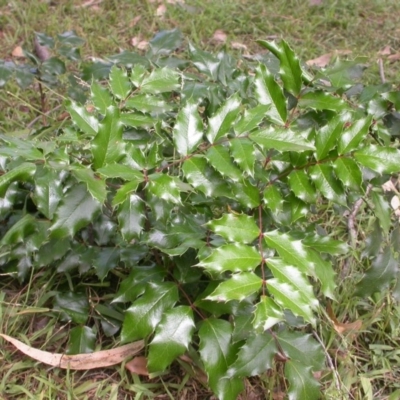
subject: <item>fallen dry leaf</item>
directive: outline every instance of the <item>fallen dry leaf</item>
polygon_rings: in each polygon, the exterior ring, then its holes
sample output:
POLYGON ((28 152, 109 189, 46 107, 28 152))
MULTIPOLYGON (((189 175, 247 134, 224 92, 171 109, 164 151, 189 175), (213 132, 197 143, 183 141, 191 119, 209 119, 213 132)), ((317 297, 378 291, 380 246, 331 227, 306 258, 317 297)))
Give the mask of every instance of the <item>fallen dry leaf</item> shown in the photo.
POLYGON ((388 56, 388 60, 392 62, 399 61, 400 59, 400 53, 396 53, 388 56))
POLYGON ((88 0, 79 5, 76 5, 75 8, 83 8, 94 7, 101 3, 103 1, 101 0, 88 0))
POLYGON ((16 57, 20 58, 25 57, 23 50, 21 46, 16 46, 18 47, 15 47, 11 54, 12 54, 13 57, 16 57))
POLYGON ((320 67, 322 68, 327 66, 333 57, 337 56, 338 55, 347 55, 352 53, 352 51, 350 50, 335 50, 335 51, 328 53, 314 59, 312 59, 305 62, 309 66, 315 66, 320 67))
POLYGON ((158 17, 163 17, 165 14, 167 10, 166 6, 164 5, 166 4, 161 4, 157 7, 155 15, 158 17))
POLYGON ((137 48, 141 50, 145 50, 148 46, 148 41, 142 40, 138 37, 133 37, 131 40, 131 44, 132 46, 137 48))
POLYGON ((378 54, 383 56, 385 55, 389 55, 391 54, 391 50, 390 46, 385 46, 383 49, 378 52, 378 54))
POLYGON ((362 321, 360 320, 356 320, 355 322, 349 323, 340 323, 337 319, 333 312, 332 308, 330 304, 328 304, 327 308, 327 312, 333 323, 334 327, 335 330, 340 334, 342 334, 350 332, 355 332, 360 330, 362 326, 362 321))
POLYGON ((322 0, 309 0, 309 5, 312 6, 320 5, 322 4, 322 0))
POLYGON ((48 48, 48 47, 41 45, 37 39, 38 38, 35 38, 34 43, 34 48, 35 52, 38 57, 42 62, 45 61, 50 58, 50 52, 48 48))
POLYGON ((141 17, 139 14, 138 16, 134 17, 130 23, 129 25, 131 28, 137 25, 138 22, 140 21, 141 17))
POLYGON ((139 357, 135 357, 130 361, 125 364, 125 368, 129 371, 134 374, 146 376, 150 375, 149 374, 147 367, 147 360, 146 358, 142 356, 137 356, 139 357))
POLYGON ((112 349, 108 350, 104 350, 92 353, 86 354, 68 355, 60 353, 52 353, 33 348, 16 339, 4 334, 0 334, 1 337, 15 346, 19 350, 26 355, 45 364, 64 369, 79 370, 87 370, 106 367, 120 363, 130 356, 132 356, 140 352, 144 347, 144 341, 142 340, 112 349))
POLYGON ((243 50, 247 50, 247 46, 246 45, 239 42, 231 42, 231 47, 234 49, 243 50))
POLYGON ((227 38, 227 34, 221 30, 217 30, 214 32, 213 39, 214 40, 221 43, 225 43, 227 38))

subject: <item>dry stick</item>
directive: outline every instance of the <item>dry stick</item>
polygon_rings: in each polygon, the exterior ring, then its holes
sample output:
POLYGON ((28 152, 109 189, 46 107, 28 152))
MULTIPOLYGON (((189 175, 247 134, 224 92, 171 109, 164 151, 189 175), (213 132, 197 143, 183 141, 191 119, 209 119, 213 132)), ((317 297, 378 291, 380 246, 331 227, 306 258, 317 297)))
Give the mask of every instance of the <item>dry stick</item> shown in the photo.
POLYGON ((379 70, 381 81, 383 84, 386 83, 385 75, 384 70, 383 62, 382 58, 379 58, 378 61, 379 70))

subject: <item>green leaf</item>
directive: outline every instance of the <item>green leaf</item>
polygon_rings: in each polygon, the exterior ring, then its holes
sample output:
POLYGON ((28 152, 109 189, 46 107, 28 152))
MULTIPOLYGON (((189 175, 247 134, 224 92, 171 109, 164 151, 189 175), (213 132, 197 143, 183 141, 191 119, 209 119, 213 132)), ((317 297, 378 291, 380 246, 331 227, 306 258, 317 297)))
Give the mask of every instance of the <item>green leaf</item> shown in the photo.
POLYGON ((217 145, 210 147, 205 156, 208 161, 212 167, 218 171, 221 175, 225 175, 232 179, 232 180, 237 181, 241 179, 243 174, 234 164, 230 156, 230 153, 228 147, 221 145, 217 145))
POLYGON ((78 324, 85 324, 89 314, 89 303, 85 294, 79 293, 68 292, 66 293, 57 293, 54 299, 54 305, 53 309, 57 311, 61 311, 63 314, 63 319, 70 320, 78 324))
POLYGON ((315 148, 313 144, 309 142, 298 133, 293 131, 289 129, 271 126, 266 129, 254 132, 249 135, 250 139, 267 149, 273 149, 277 150, 281 152, 285 152, 289 151, 300 152, 308 150, 314 150, 315 148))
POLYGON ((26 160, 30 160, 35 161, 40 160, 44 160, 44 156, 42 152, 37 147, 34 141, 27 140, 23 140, 13 136, 0 135, 1 140, 7 143, 7 146, 0 147, 0 155, 7 157, 14 158, 18 156, 22 157, 26 160))
POLYGON ((188 306, 179 306, 166 311, 156 329, 154 337, 149 346, 148 363, 149 370, 154 372, 163 371, 179 356, 185 353, 188 349, 195 326, 193 318, 193 310, 188 306))
POLYGON ((10 62, 5 62, 2 60, 0 60, 0 88, 4 86, 6 83, 11 77, 13 73, 14 68, 14 64, 10 62))
POLYGON ((168 175, 160 173, 156 173, 148 176, 149 182, 147 188, 150 194, 166 201, 171 202, 177 204, 181 203, 180 197, 180 193, 179 188, 175 179, 168 175))
POLYGON ((318 164, 309 168, 309 172, 311 179, 314 183, 317 189, 321 192, 323 196, 329 200, 344 206, 347 206, 346 196, 340 183, 334 175, 333 173, 333 169, 330 165, 324 164, 318 164))
POLYGON ((151 116, 135 112, 136 113, 122 113, 120 116, 120 120, 122 124, 127 126, 136 128, 139 127, 152 127, 156 121, 151 116))
POLYGON ((374 205, 374 212, 379 221, 380 225, 382 229, 387 236, 391 227, 391 208, 388 202, 381 193, 372 190, 371 194, 371 198, 374 205))
POLYGON ((174 91, 180 88, 179 77, 180 79, 180 74, 172 69, 166 67, 159 69, 154 69, 148 77, 144 78, 141 84, 140 89, 141 93, 146 93, 155 94, 174 91))
POLYGON ((176 149, 182 156, 186 156, 196 149, 203 137, 203 124, 197 109, 198 105, 194 102, 188 101, 184 107, 178 113, 175 126, 173 132, 173 138, 176 149))
POLYGON ((295 360, 287 360, 285 364, 285 375, 289 383, 289 387, 288 396, 289 400, 316 400, 320 399, 321 392, 320 391, 320 386, 313 376, 310 367, 306 367, 301 363, 295 360))
POLYGON ((327 157, 328 153, 336 147, 339 138, 343 131, 344 125, 346 121, 350 118, 350 113, 344 113, 330 119, 317 133, 315 138, 316 152, 317 156, 317 160, 321 160, 327 157))
POLYGON ((280 322, 285 320, 285 316, 280 306, 278 306, 272 298, 264 295, 260 297, 260 302, 256 306, 254 313, 253 326, 256 331, 264 332, 271 328, 276 324, 280 322))
POLYGON ((122 342, 131 342, 136 340, 145 338, 152 333, 161 320, 164 313, 173 306, 178 300, 178 290, 175 284, 169 282, 164 283, 150 283, 147 287, 144 295, 137 300, 130 306, 126 312, 121 333, 121 338, 122 342))
POLYGON ((304 303, 309 305, 312 309, 316 309, 319 304, 314 294, 313 289, 310 283, 304 274, 303 274, 296 268, 288 264, 280 259, 273 258, 269 258, 267 261, 267 266, 271 271, 274 277, 278 279, 282 282, 286 282, 292 285, 300 295, 304 303))
POLYGON ((251 336, 241 348, 238 354, 237 359, 231 366, 228 371, 227 375, 231 377, 233 376, 238 377, 245 377, 261 375, 273 366, 273 358, 277 351, 275 340, 272 335, 266 332, 262 332, 264 333, 251 336))
POLYGON ((339 154, 344 154, 357 148, 361 141, 363 141, 367 135, 372 122, 372 116, 367 116, 369 117, 358 119, 352 123, 352 125, 343 131, 339 138, 338 144, 338 148, 339 154))
POLYGON ((243 180, 242 182, 235 183, 232 187, 231 191, 239 203, 243 206, 251 209, 259 206, 261 201, 259 192, 258 188, 254 186, 247 180, 243 180))
POLYGON ((270 106, 269 110, 264 115, 273 122, 279 125, 284 125, 287 119, 287 106, 285 97, 281 88, 275 80, 273 75, 269 72, 264 64, 259 64, 256 70, 256 74, 254 83, 255 85, 255 96, 259 103, 262 105, 270 106))
POLYGON ((91 84, 91 96, 94 106, 98 109, 101 114, 105 115, 108 107, 114 105, 113 100, 111 94, 108 89, 105 88, 95 81, 91 84))
POLYGON ((219 59, 210 53, 201 50, 196 48, 190 43, 189 44, 190 59, 193 63, 197 69, 201 72, 205 74, 214 80, 217 80, 218 76, 218 71, 220 63, 219 59))
POLYGON ((252 272, 244 272, 242 273, 234 274, 231 278, 219 284, 218 287, 205 299, 216 301, 224 301, 237 300, 241 301, 252 294, 258 292, 261 288, 263 280, 252 272))
POLYGON ((104 204, 107 196, 106 183, 101 179, 96 177, 91 169, 78 167, 72 170, 72 173, 78 181, 86 184, 88 190, 95 200, 96 199, 100 204, 104 204))
POLYGON ((234 127, 235 133, 239 135, 250 132, 255 128, 259 126, 266 116, 266 114, 270 107, 262 104, 257 105, 257 106, 250 109, 246 109, 244 113, 234 127))
POLYGON ((315 203, 317 198, 317 194, 315 189, 311 183, 307 174, 302 170, 295 170, 290 173, 288 178, 291 190, 293 191, 296 196, 302 200, 307 203, 315 203))
POLYGON ((220 138, 228 134, 232 127, 236 119, 239 112, 240 108, 241 101, 239 96, 236 94, 226 100, 220 107, 213 116, 209 118, 208 123, 208 129, 206 135, 210 143, 214 143, 220 138))
POLYGON ((26 214, 11 226, 8 230, 3 236, 0 243, 3 245, 6 244, 11 245, 20 242, 24 242, 27 236, 31 234, 35 231, 36 227, 36 221, 31 214, 26 214))
POLYGON ((55 238, 62 238, 68 236, 72 236, 81 229, 93 221, 95 216, 101 210, 101 205, 98 201, 94 199, 83 184, 79 184, 72 187, 65 195, 56 212, 54 223, 50 228, 51 236, 55 238))
POLYGON ((138 94, 127 99, 124 105, 128 108, 132 108, 142 112, 146 112, 158 114, 165 112, 171 109, 171 106, 161 98, 153 95, 145 94, 138 94))
POLYGON ((335 160, 334 165, 335 170, 337 176, 344 186, 349 188, 354 189, 359 191, 361 187, 362 181, 362 174, 360 169, 357 163, 353 159, 341 157, 335 160))
POLYGON ((145 206, 143 200, 138 196, 134 194, 130 194, 126 199, 119 207, 117 216, 119 225, 123 239, 129 242, 136 238, 139 238, 140 234, 144 227, 145 221, 145 206))
POLYGON ((258 251, 254 248, 243 244, 236 243, 234 244, 228 244, 212 250, 211 254, 203 260, 197 265, 203 267, 207 270, 213 272, 221 272, 228 271, 237 272, 252 271, 261 263, 261 257, 258 251))
POLYGON ((96 334, 94 328, 90 328, 86 326, 82 327, 78 326, 71 329, 69 333, 69 341, 66 353, 69 355, 76 354, 82 354, 91 353, 95 350, 96 338, 96 334))
POLYGON ((346 102, 341 99, 340 97, 336 97, 329 93, 322 91, 318 91, 314 92, 309 92, 301 96, 297 105, 301 108, 309 108, 320 111, 325 110, 338 111, 342 111, 348 109, 349 107, 346 102))
POLYGON ((295 96, 297 96, 300 92, 302 84, 302 72, 299 60, 293 51, 285 41, 283 40, 280 41, 279 45, 273 42, 269 42, 261 40, 258 40, 257 43, 266 48, 280 60, 280 66, 279 73, 283 83, 286 90, 295 96))
POLYGON ((219 219, 210 221, 206 225, 213 231, 228 241, 238 242, 245 243, 251 243, 259 236, 260 232, 258 227, 255 222, 254 218, 243 214, 237 214, 232 213, 228 214, 224 214, 224 216, 219 219))
POLYGON ((88 113, 85 107, 79 105, 71 99, 66 102, 66 107, 71 116, 72 121, 75 123, 82 132, 90 136, 95 136, 98 131, 98 121, 95 116, 88 113))
POLYGON ((108 272, 117 267, 120 259, 120 251, 118 247, 102 247, 96 252, 95 257, 91 256, 91 261, 96 271, 96 274, 101 281, 107 276, 108 272))
POLYGON ((133 193, 131 192, 136 192, 137 188, 138 188, 139 182, 138 180, 134 180, 130 182, 129 182, 124 185, 121 186, 117 191, 112 201, 112 206, 115 207, 126 201, 126 199, 133 193))
POLYGON ((111 68, 110 75, 110 79, 109 81, 111 90, 115 97, 119 99, 124 100, 129 94, 132 88, 132 86, 125 69, 119 68, 115 65, 111 68))
POLYGON ((314 234, 315 235, 306 236, 302 241, 303 244, 312 248, 318 252, 329 253, 327 254, 336 255, 345 254, 349 251, 349 247, 347 243, 337 240, 335 240, 328 236, 321 236, 314 234))
POLYGON ((254 176, 254 167, 256 159, 255 154, 254 144, 250 140, 242 138, 238 138, 236 139, 230 140, 229 144, 230 144, 231 155, 234 160, 243 171, 252 177, 254 176))
POLYGON ((0 197, 4 196, 8 188, 12 182, 21 180, 25 181, 31 177, 35 173, 36 169, 36 165, 32 163, 23 163, 18 166, 0 176, 0 197))
POLYGON ((145 66, 140 64, 135 64, 131 71, 130 78, 135 87, 139 88, 141 85, 144 78, 147 74, 147 70, 145 66))
POLYGON ((50 220, 52 219, 55 212, 59 203, 63 196, 61 181, 59 174, 53 170, 44 168, 37 172, 35 179, 35 187, 34 192, 33 199, 38 209, 44 216, 50 220))
POLYGON ((225 180, 213 169, 208 166, 206 159, 201 156, 194 156, 184 162, 182 169, 189 183, 194 187, 208 196, 226 196, 232 193, 225 180))
POLYGON ((379 173, 396 173, 400 171, 400 150, 393 148, 383 147, 370 144, 367 146, 353 153, 356 160, 363 166, 371 169, 379 173))
POLYGON ((264 202, 267 206, 273 213, 278 213, 276 212, 282 211, 282 209, 284 201, 281 193, 278 188, 274 185, 270 185, 265 188, 263 196, 264 198, 264 202))
POLYGON ((182 32, 178 29, 173 29, 171 30, 164 30, 160 31, 151 39, 149 43, 150 49, 149 54, 151 57, 163 55, 167 55, 176 50, 181 45, 182 39, 182 32))
POLYGON ((107 110, 104 118, 99 126, 98 133, 92 141, 92 151, 95 169, 101 168, 107 164, 112 164, 119 160, 123 154, 122 145, 122 125, 119 119, 119 109, 111 105, 107 110))
POLYGON ((316 320, 314 316, 311 308, 307 301, 304 300, 300 292, 297 291, 295 286, 290 282, 285 282, 275 278, 267 280, 267 286, 268 290, 274 297, 275 302, 284 308, 290 310, 294 314, 302 317, 308 322, 315 326, 316 320))
POLYGON ((240 379, 234 378, 229 379, 225 377, 229 367, 236 357, 236 346, 231 344, 232 326, 228 321, 216 319, 206 319, 202 324, 199 331, 200 345, 199 350, 208 378, 209 385, 217 397, 222 400, 236 400, 238 395, 244 388, 243 383, 240 379))
POLYGON ((131 182, 135 181, 140 184, 144 179, 143 173, 128 166, 121 164, 110 164, 98 169, 96 172, 108 178, 120 178, 131 182))
POLYGON ((386 247, 384 251, 375 258, 371 264, 371 267, 367 270, 362 279, 357 285, 355 294, 358 296, 367 297, 377 292, 384 292, 394 280, 397 276, 399 271, 399 262, 395 259, 390 247, 386 247))

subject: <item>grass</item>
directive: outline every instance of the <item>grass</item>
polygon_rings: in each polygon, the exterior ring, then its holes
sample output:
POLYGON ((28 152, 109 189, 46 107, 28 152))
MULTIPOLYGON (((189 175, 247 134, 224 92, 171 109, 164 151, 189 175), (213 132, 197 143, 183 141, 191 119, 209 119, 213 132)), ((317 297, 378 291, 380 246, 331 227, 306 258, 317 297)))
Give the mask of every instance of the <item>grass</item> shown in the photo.
MULTIPOLYGON (((247 46, 246 52, 253 54, 263 51, 254 40, 284 37, 305 61, 336 50, 352 50, 351 58, 361 55, 367 57, 369 66, 365 78, 371 82, 379 82, 377 62, 379 51, 389 45, 396 53, 400 47, 400 3, 396 0, 323 0, 320 5, 311 6, 309 0, 234 0, 230 1, 188 0, 182 4, 166 4, 166 11, 163 17, 155 17, 159 3, 139 0, 104 0, 88 7, 81 7, 84 1, 0 1, 0 59, 11 59, 10 53, 19 44, 31 51, 34 31, 43 32, 51 36, 73 29, 87 41, 81 53, 86 57, 102 57, 132 48, 131 41, 135 36, 147 41, 159 30, 179 27, 187 39, 205 49, 215 50, 225 46, 230 52, 235 41, 247 46), (214 32, 219 29, 227 33, 227 41, 224 45, 212 39, 214 32)), ((400 306, 385 294, 375 296, 368 301, 353 297, 354 284, 360 275, 360 263, 353 261, 348 265, 348 273, 338 288, 338 301, 332 305, 333 311, 339 321, 343 323, 361 320, 363 326, 359 331, 337 334, 328 317, 322 316, 318 334, 338 375, 322 377, 325 399, 379 399, 394 400, 400 398, 400 351, 398 347, 400 332, 400 306)), ((205 399, 211 396, 198 380, 192 378, 190 372, 178 367, 169 374, 151 380, 128 373, 123 366, 99 371, 74 372, 45 367, 26 357, 2 341, 0 349, 0 399, 11 399, 167 399, 205 399)), ((70 327, 59 319, 57 314, 43 307, 52 294, 55 283, 51 270, 33 276, 23 286, 3 275, 0 285, 0 331, 46 351, 62 352, 66 345, 70 327)), ((38 103, 36 91, 23 91, 11 83, 6 89, 0 91, 0 129, 8 132, 21 130, 38 115, 34 105, 38 103)), ((271 374, 247 383, 247 393, 242 399, 261 399, 277 375, 271 374)), ((388 80, 394 82, 399 79, 400 65, 384 59, 384 69, 388 80)), ((342 225, 336 227, 338 235, 347 233, 344 220, 342 225)), ((116 344, 109 340, 102 344, 109 347, 116 344)), ((364 227, 371 221, 362 221, 364 227)))

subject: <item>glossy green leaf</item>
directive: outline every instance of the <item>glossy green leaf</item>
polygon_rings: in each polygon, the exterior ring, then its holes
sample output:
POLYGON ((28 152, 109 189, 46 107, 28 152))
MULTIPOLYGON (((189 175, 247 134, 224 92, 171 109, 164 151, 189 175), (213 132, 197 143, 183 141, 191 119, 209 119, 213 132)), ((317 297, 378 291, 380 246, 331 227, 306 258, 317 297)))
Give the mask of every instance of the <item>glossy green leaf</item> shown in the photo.
POLYGON ((217 80, 218 76, 218 69, 220 64, 220 60, 212 54, 199 49, 195 47, 190 43, 189 44, 190 58, 193 63, 197 69, 201 72, 205 74, 214 80, 217 80))
POLYGON ((371 144, 353 153, 356 160, 363 166, 371 169, 379 173, 396 173, 400 171, 400 152, 398 149, 373 145, 371 144))
POLYGON ((305 304, 309 304, 312 309, 315 309, 319 304, 314 294, 313 289, 311 285, 306 276, 299 271, 299 269, 287 264, 287 263, 280 259, 274 258, 268 258, 267 261, 267 266, 271 271, 274 277, 279 279, 282 282, 286 282, 292 285, 300 295, 302 299, 305 304))
POLYGON ((256 161, 254 145, 250 140, 242 138, 238 138, 236 139, 230 140, 229 145, 230 143, 231 156, 241 169, 243 171, 249 175, 253 177, 254 175, 254 166, 256 161))
POLYGON ((150 194, 171 203, 180 204, 180 191, 175 179, 170 176, 166 174, 157 173, 155 174, 149 175, 148 179, 149 181, 147 188, 150 194))
POLYGON ((272 298, 264 295, 260 297, 260 302, 256 304, 254 314, 253 325, 255 330, 259 331, 264 332, 271 328, 276 324, 284 320, 285 320, 285 316, 280 306, 278 306, 272 298))
POLYGON ((226 373, 229 367, 235 359, 237 350, 236 346, 231 343, 232 327, 228 321, 210 318, 204 321, 201 326, 199 332, 200 343, 199 350, 208 378, 209 385, 215 394, 219 399, 230 400, 236 400, 238 395, 244 388, 243 383, 239 378, 226 378, 226 373))
POLYGON ((372 116, 367 116, 369 117, 358 119, 349 126, 346 130, 345 128, 339 138, 338 144, 338 148, 339 154, 344 154, 357 148, 360 143, 364 140, 368 133, 370 126, 372 122, 372 116))
POLYGON ((241 170, 236 167, 230 155, 229 148, 223 145, 217 145, 210 147, 205 156, 208 161, 212 167, 222 175, 230 178, 235 181, 237 181, 241 179, 243 175, 241 170))
POLYGON ((150 48, 149 55, 152 56, 156 56, 167 55, 174 51, 181 45, 182 39, 182 32, 178 29, 173 29, 171 30, 164 30, 160 31, 150 40, 149 44, 150 48))
POLYGON ((94 257, 91 257, 91 261, 95 270, 96 270, 96 274, 101 281, 107 276, 108 272, 117 267, 119 263, 120 257, 120 251, 118 247, 101 247, 96 253, 94 257))
POLYGON ((120 116, 120 120, 122 124, 127 126, 136 128, 139 127, 150 127, 154 125, 156 121, 154 118, 149 115, 143 114, 136 112, 134 113, 122 113, 120 116))
POLYGON ((269 42, 262 40, 258 40, 257 43, 266 48, 280 60, 280 66, 279 73, 283 83, 286 90, 295 96, 297 96, 300 92, 302 84, 302 72, 299 60, 293 51, 285 41, 281 40, 279 44, 273 42, 269 42))
POLYGON ((110 87, 112 92, 116 98, 123 100, 128 96, 132 88, 132 86, 127 74, 126 70, 118 67, 115 64, 111 69, 109 77, 110 87))
POLYGON ((362 181, 362 174, 360 169, 357 163, 353 159, 341 157, 335 160, 334 165, 335 171, 337 176, 344 186, 359 191, 361 187, 362 181))
POLYGON ((175 126, 173 132, 173 138, 177 151, 183 156, 187 155, 197 148, 203 137, 203 124, 197 109, 198 107, 197 103, 188 101, 184 107, 178 113, 175 126))
POLYGON ((244 377, 260 375, 273 367, 273 357, 277 352, 276 343, 272 335, 266 332, 262 332, 264 333, 251 336, 241 348, 238 354, 237 359, 231 366, 228 371, 228 376, 244 377))
POLYGON ((18 166, 14 168, 0 176, 0 197, 3 197, 6 192, 8 188, 12 182, 21 180, 25 181, 31 177, 35 173, 36 169, 36 165, 32 163, 23 163, 18 166))
POLYGON ((66 293, 57 293, 54 299, 54 305, 53 309, 57 311, 61 311, 63 314, 63 319, 70 320, 78 324, 84 324, 88 318, 89 312, 89 303, 85 294, 79 293, 68 292, 66 293))
POLYGON ((14 68, 14 64, 13 63, 1 60, 0 63, 0 88, 4 86, 6 83, 11 77, 13 73, 14 68))
POLYGON ((188 306, 179 306, 166 311, 156 329, 154 337, 149 346, 148 361, 148 367, 150 371, 163 371, 179 356, 185 353, 188 349, 195 326, 193 318, 193 310, 188 306))
POLYGON ((288 400, 316 400, 320 399, 320 386, 313 376, 310 367, 305 367, 302 363, 295 360, 288 360, 285 364, 285 375, 289 383, 288 400))
POLYGON ((264 64, 259 64, 256 70, 256 74, 254 82, 255 88, 255 96, 259 103, 262 105, 270 106, 268 110, 265 114, 266 118, 279 125, 284 125, 287 119, 287 106, 285 97, 281 88, 275 80, 273 74, 269 72, 264 64))
POLYGON ((258 227, 255 222, 254 218, 243 214, 237 214, 232 213, 228 214, 224 214, 224 216, 219 219, 208 222, 207 225, 210 229, 228 241, 238 242, 243 243, 251 243, 259 236, 260 232, 258 227))
POLYGON ((236 94, 226 100, 220 107, 215 114, 210 117, 208 121, 208 129, 206 133, 207 138, 210 143, 214 143, 220 138, 228 134, 232 127, 235 121, 240 110, 241 101, 239 96, 236 94))
POLYGON ((261 202, 260 196, 258 188, 252 185, 249 181, 245 179, 242 182, 238 182, 233 185, 231 189, 231 192, 240 204, 245 207, 250 208, 254 208, 259 206, 261 202))
POLYGON ((335 203, 345 206, 347 206, 346 197, 343 189, 340 183, 335 176, 333 172, 333 168, 329 165, 325 164, 318 164, 309 168, 309 172, 311 180, 313 181, 316 187, 322 194, 325 198, 335 203))
POLYGON ((270 106, 262 104, 260 104, 255 107, 248 109, 246 109, 244 113, 235 125, 234 130, 237 135, 242 135, 242 134, 250 132, 261 124, 261 122, 265 119, 267 111, 269 110, 270 106))
POLYGON ((164 313, 173 306, 178 300, 178 290, 175 284, 168 282, 163 283, 150 283, 147 287, 144 295, 137 300, 133 302, 126 312, 121 334, 121 338, 122 342, 131 342, 140 339, 145 338, 152 333, 161 320, 164 313))
POLYGON ((329 253, 327 254, 336 255, 345 254, 349 251, 349 247, 347 243, 337 240, 333 239, 328 236, 320 236, 316 234, 314 235, 306 236, 302 241, 303 244, 312 248, 318 252, 329 253))
POLYGON ((301 96, 297 105, 301 108, 310 108, 314 110, 322 111, 323 110, 340 111, 348 109, 349 107, 346 102, 341 99, 340 97, 336 97, 329 93, 322 91, 318 91, 314 92, 309 92, 301 96))
POLYGON ((107 196, 107 192, 105 182, 101 179, 96 177, 91 169, 87 168, 77 168, 72 170, 72 173, 78 181, 86 184, 88 190, 95 200, 96 199, 99 203, 103 204, 107 196))
POLYGON ((138 188, 139 182, 138 180, 133 180, 121 186, 117 191, 112 201, 112 206, 115 207, 125 202, 128 197, 134 192, 136 192, 137 188, 138 188))
POLYGON ((0 156, 2 156, 14 158, 18 156, 23 157, 27 161, 44 160, 44 154, 39 150, 37 145, 34 141, 24 140, 18 138, 10 135, 0 135, 0 139, 8 145, 6 146, 0 146, 0 156))
POLYGON ((261 257, 258 251, 254 248, 243 244, 236 243, 234 244, 228 244, 212 250, 211 254, 199 263, 198 266, 200 266, 211 272, 225 272, 223 271, 241 272, 254 270, 261 262, 261 257))
POLYGON ((68 236, 72 236, 78 231, 93 221, 95 216, 101 210, 101 205, 98 201, 94 199, 82 183, 71 188, 64 196, 56 212, 54 222, 50 228, 51 236, 56 238, 60 238, 68 236))
POLYGON ((139 183, 144 180, 143 173, 128 166, 121 164, 110 164, 98 169, 96 172, 108 178, 120 178, 131 182, 136 181, 139 183))
POLYGON ((391 208, 388 202, 381 193, 372 190, 371 194, 371 198, 374 205, 374 212, 379 221, 381 227, 383 231, 387 236, 391 227, 391 208))
POLYGON ((283 204, 284 201, 281 193, 278 188, 274 185, 270 185, 265 188, 264 193, 264 202, 267 207, 274 213, 278 212, 282 210, 283 204))
POLYGON ((108 107, 112 106, 113 105, 113 101, 112 96, 108 89, 103 87, 98 83, 94 81, 91 86, 91 98, 95 107, 98 109, 101 114, 105 115, 108 107))
POLYGON ((274 149, 283 152, 289 151, 300 152, 308 150, 314 150, 315 148, 313 144, 309 142, 298 133, 293 131, 289 129, 276 127, 272 126, 263 130, 254 132, 249 135, 250 139, 264 147, 266 149, 274 149))
POLYGON ((307 203, 315 203, 317 198, 316 190, 311 183, 307 174, 302 170, 293 170, 288 177, 291 190, 293 191, 296 196, 302 200, 307 203))
POLYGON ((35 186, 33 199, 39 211, 47 218, 51 220, 56 210, 59 203, 63 196, 62 189, 61 180, 59 175, 56 171, 49 169, 42 169, 39 175, 35 177, 35 186))
POLYGON ((231 191, 225 180, 212 168, 208 166, 206 159, 201 156, 194 156, 184 162, 182 169, 188 181, 194 188, 198 189, 206 195, 209 196, 226 196, 231 195, 231 191))
POLYGON ((158 114, 171 110, 171 106, 165 101, 160 97, 148 94, 139 94, 128 98, 125 103, 126 107, 135 109, 141 112, 146 112, 158 114))
POLYGON ((71 116, 72 121, 75 123, 82 132, 90 136, 94 136, 98 133, 99 125, 97 118, 93 115, 88 112, 85 107, 78 105, 74 100, 68 100, 66 103, 66 107, 71 116))
POLYGON ((145 221, 145 206, 143 200, 138 196, 134 194, 130 194, 126 199, 120 206, 118 210, 118 221, 122 236, 128 242, 136 238, 139 238, 140 234, 144 227, 145 221))
POLYGON ((160 69, 154 69, 149 76, 145 77, 141 83, 140 90, 141 92, 146 93, 154 94, 174 91, 180 88, 179 78, 180 78, 179 73, 169 68, 165 67, 160 69))
POLYGON ((75 354, 80 354, 91 353, 95 350, 96 338, 96 334, 94 329, 86 326, 78 326, 71 329, 69 333, 69 341, 66 353, 70 355, 75 354))
POLYGON ((36 228, 36 222, 31 214, 26 214, 11 226, 3 236, 0 243, 3 245, 6 244, 11 245, 20 242, 24 242, 25 238, 30 234, 34 232, 36 228))
POLYGON ((257 292, 261 289, 262 283, 262 279, 253 273, 251 272, 242 272, 244 273, 233 274, 231 278, 219 284, 217 288, 207 297, 208 300, 221 301, 239 300, 240 301, 244 300, 248 296, 257 292))

